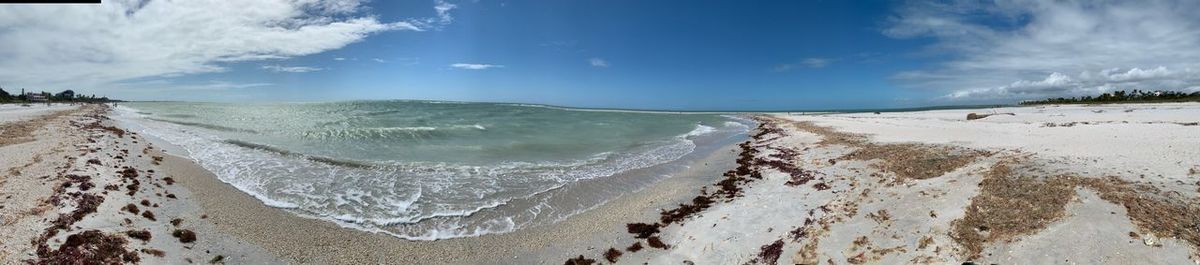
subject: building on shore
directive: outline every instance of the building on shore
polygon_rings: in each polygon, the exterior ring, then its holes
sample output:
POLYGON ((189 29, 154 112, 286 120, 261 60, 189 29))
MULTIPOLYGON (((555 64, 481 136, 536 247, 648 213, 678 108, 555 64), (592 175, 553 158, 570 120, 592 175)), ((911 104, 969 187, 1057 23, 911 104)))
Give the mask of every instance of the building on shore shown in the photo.
POLYGON ((31 102, 49 102, 49 95, 46 93, 38 93, 28 92, 30 93, 26 93, 26 99, 31 102))

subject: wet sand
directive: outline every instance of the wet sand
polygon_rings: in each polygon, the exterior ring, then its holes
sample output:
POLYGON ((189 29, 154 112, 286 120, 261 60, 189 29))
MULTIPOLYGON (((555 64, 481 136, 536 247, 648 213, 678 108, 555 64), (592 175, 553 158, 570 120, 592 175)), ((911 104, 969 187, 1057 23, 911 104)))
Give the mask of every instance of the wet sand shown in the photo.
POLYGON ((649 219, 661 208, 676 204, 688 198, 696 187, 712 181, 717 174, 732 164, 732 152, 720 150, 686 171, 632 194, 624 196, 596 208, 551 225, 520 230, 509 233, 431 241, 410 241, 383 234, 365 232, 341 227, 331 222, 300 217, 283 209, 268 207, 256 199, 217 179, 214 175, 188 160, 169 155, 162 164, 167 174, 178 176, 179 182, 191 191, 208 216, 208 221, 215 223, 219 231, 264 247, 270 252, 287 260, 300 263, 335 264, 393 263, 423 264, 559 264, 573 253, 582 253, 605 246, 626 236, 621 231, 628 220, 649 219))

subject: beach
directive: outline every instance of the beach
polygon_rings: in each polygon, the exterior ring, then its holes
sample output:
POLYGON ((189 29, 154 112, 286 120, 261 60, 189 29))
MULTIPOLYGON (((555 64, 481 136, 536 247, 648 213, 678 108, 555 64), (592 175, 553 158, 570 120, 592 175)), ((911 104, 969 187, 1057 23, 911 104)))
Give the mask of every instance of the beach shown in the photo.
MULTIPOLYGON (((380 232, 374 232, 272 206, 223 180, 169 140, 144 135, 144 129, 113 120, 114 109, 105 105, 0 107, 0 150, 2 217, 0 258, 5 264, 67 260, 72 258, 152 264, 206 263, 253 264, 582 264, 590 262, 628 264, 895 264, 994 263, 1177 264, 1197 262, 1200 233, 1193 226, 1200 221, 1200 181, 1200 103, 1062 105, 876 113, 752 114, 758 126, 734 144, 721 144, 697 155, 669 176, 619 191, 620 195, 564 219, 507 232, 433 240, 411 240, 380 232), (973 120, 965 119, 971 113, 995 115, 973 120)), ((618 176, 622 181, 640 176, 637 172, 618 176)))

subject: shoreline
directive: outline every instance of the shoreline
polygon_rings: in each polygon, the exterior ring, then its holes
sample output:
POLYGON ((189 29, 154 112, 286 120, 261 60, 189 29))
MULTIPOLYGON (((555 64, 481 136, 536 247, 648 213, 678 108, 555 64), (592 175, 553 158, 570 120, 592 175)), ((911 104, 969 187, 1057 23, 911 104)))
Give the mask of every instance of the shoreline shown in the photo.
POLYGON ((488 264, 502 257, 504 263, 521 264, 555 264, 567 258, 566 253, 574 253, 600 247, 623 235, 608 232, 622 227, 627 220, 651 218, 657 210, 686 200, 693 188, 710 182, 733 162, 731 151, 733 144, 718 148, 704 158, 691 163, 691 167, 639 190, 620 196, 601 205, 552 224, 523 228, 512 232, 428 241, 404 239, 385 234, 344 227, 330 221, 301 216, 284 209, 267 206, 257 199, 220 180, 214 175, 189 159, 169 154, 164 156, 162 170, 167 174, 177 176, 177 182, 192 191, 209 218, 221 232, 263 246, 272 254, 301 263, 370 263, 396 259, 441 264, 488 264))

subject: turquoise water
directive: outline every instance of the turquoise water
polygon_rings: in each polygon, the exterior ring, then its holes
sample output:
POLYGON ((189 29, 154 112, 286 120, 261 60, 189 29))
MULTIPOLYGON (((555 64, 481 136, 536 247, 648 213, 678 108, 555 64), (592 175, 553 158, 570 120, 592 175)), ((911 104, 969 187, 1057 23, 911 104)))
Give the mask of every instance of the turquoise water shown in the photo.
POLYGON ((356 102, 231 104, 211 103, 153 102, 123 104, 117 116, 145 132, 185 149, 188 156, 226 182, 274 207, 286 208, 301 215, 329 220, 350 227, 383 232, 410 239, 437 239, 507 232, 529 226, 555 222, 658 180, 686 166, 686 160, 744 134, 750 122, 721 115, 579 110, 532 105, 414 101, 360 101, 356 102))

